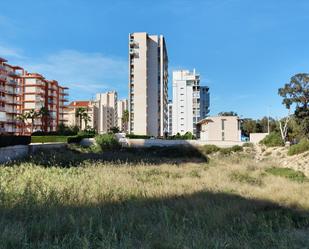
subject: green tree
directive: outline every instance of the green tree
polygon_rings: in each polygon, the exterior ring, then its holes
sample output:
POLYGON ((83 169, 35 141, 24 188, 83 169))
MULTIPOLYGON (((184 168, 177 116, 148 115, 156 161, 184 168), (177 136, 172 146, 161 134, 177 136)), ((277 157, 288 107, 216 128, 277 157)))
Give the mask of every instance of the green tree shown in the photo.
POLYGON ((45 107, 41 107, 41 108, 38 113, 38 114, 41 119, 42 124, 42 128, 44 132, 47 132, 47 128, 49 119, 50 118, 50 114, 49 110, 45 107))
POLYGON ((86 129, 90 128, 88 126, 88 122, 92 121, 91 120, 91 119, 88 113, 87 112, 83 112, 81 116, 81 119, 84 121, 85 125, 85 129, 86 129))
POLYGON ((303 135, 309 137, 309 74, 305 73, 300 73, 295 75, 291 78, 290 82, 285 84, 283 88, 279 88, 278 93, 283 99, 283 103, 289 110, 294 103, 296 107, 294 114, 298 124, 300 125, 303 135))
POLYGON ((238 114, 237 113, 233 111, 228 111, 230 112, 221 112, 217 114, 220 116, 238 116, 238 114))
POLYGON ((33 109, 29 110, 31 111, 25 113, 25 115, 27 119, 31 119, 31 128, 30 132, 31 134, 33 133, 34 125, 35 120, 40 117, 40 116, 39 112, 38 112, 33 109))
POLYGON ((75 115, 79 120, 79 129, 82 130, 82 122, 84 113, 86 113, 86 109, 81 107, 79 108, 77 108, 75 114, 75 115))
POLYGON ((123 127, 121 127, 123 131, 127 132, 128 128, 129 116, 129 112, 128 110, 124 110, 122 115, 122 119, 123 127))
POLYGON ((21 131, 21 135, 25 134, 24 133, 26 123, 27 117, 28 116, 24 113, 23 113, 21 114, 20 114, 16 116, 16 120, 20 122, 21 131))

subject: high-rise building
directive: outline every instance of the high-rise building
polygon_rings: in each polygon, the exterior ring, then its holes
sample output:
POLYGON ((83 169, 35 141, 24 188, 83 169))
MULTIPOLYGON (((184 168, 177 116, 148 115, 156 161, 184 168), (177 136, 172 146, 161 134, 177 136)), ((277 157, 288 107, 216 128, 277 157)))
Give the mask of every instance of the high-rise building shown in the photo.
POLYGON ((138 135, 162 136, 167 132, 168 124, 168 105, 168 58, 164 36, 160 35, 149 35, 143 32, 141 33, 133 33, 129 35, 129 132, 138 135))
POLYGON ((21 74, 22 68, 18 67, 19 66, 14 66, 7 64, 7 60, 0 58, 0 134, 18 134, 21 132, 20 127, 20 122, 16 119, 17 115, 21 113, 21 99, 22 95, 21 88, 21 74))
POLYGON ((127 126, 127 122, 123 122, 123 117, 124 111, 128 111, 128 100, 126 99, 122 100, 119 100, 117 104, 118 123, 118 127, 120 131, 125 132, 127 132, 128 127, 127 126))
POLYGON ((48 115, 45 119, 41 117, 35 119, 32 128, 30 128, 32 124, 29 118, 27 126, 26 133, 29 133, 31 130, 36 131, 48 131, 46 132, 56 131, 59 124, 62 123, 66 124, 66 120, 64 116, 65 102, 68 101, 66 96, 68 96, 67 90, 68 88, 60 86, 57 81, 53 80, 47 80, 41 75, 37 73, 32 73, 24 72, 22 76, 22 113, 28 112, 32 110, 39 111, 43 108, 48 111, 48 115))
POLYGON ((190 132, 196 135, 196 124, 202 119, 206 117, 209 112, 209 88, 206 86, 200 86, 200 75, 195 72, 195 69, 191 72, 187 70, 180 70, 178 71, 173 71, 173 97, 172 132, 173 135, 179 133, 182 135, 186 133, 186 132, 190 132))
POLYGON ((97 130, 98 133, 105 133, 109 132, 111 128, 116 127, 117 127, 118 120, 117 109, 117 94, 114 90, 109 92, 96 94, 96 97, 95 104, 98 109, 98 113, 97 130))

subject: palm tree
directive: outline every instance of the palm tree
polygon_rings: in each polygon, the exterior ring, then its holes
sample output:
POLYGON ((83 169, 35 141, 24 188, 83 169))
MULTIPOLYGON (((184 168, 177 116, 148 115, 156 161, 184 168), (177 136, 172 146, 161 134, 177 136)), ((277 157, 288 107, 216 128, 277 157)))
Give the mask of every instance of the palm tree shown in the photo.
POLYGON ((36 119, 40 116, 39 113, 40 112, 38 112, 33 109, 29 110, 31 111, 25 113, 27 119, 31 119, 31 134, 33 133, 34 123, 35 119, 36 119))
POLYGON ((81 131, 82 127, 82 122, 83 118, 82 118, 84 114, 85 112, 86 114, 86 109, 84 108, 80 108, 82 107, 78 108, 77 107, 75 115, 79 120, 79 128, 81 131))
POLYGON ((41 108, 38 113, 41 118, 42 126, 42 130, 45 132, 47 132, 47 128, 48 120, 50 116, 50 114, 49 110, 45 107, 41 107, 41 108))
POLYGON ((24 134, 25 122, 27 119, 27 115, 25 114, 20 114, 16 116, 16 120, 20 121, 21 125, 21 135, 22 135, 24 134))
POLYGON ((124 127, 120 127, 124 130, 123 131, 127 132, 129 119, 129 112, 128 110, 124 110, 122 116, 122 121, 123 125, 122 126, 124 127))
POLYGON ((84 121, 85 125, 85 129, 89 128, 88 127, 88 123, 89 121, 90 123, 91 119, 88 113, 87 112, 83 112, 85 113, 82 113, 81 119, 84 121))

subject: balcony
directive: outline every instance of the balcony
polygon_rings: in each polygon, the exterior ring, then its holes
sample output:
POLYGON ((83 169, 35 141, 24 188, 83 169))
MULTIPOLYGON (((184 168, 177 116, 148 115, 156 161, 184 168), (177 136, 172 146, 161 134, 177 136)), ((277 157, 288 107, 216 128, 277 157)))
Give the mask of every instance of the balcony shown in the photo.
POLYGON ((2 81, 6 81, 7 77, 4 75, 0 75, 0 80, 2 81))
POLYGON ((133 56, 134 57, 138 57, 139 55, 139 54, 136 50, 131 48, 129 51, 129 54, 133 56))
POLYGON ((16 86, 17 85, 17 81, 15 80, 9 79, 7 82, 8 85, 11 85, 16 86))
POLYGON ((5 112, 5 110, 6 112, 5 107, 0 106, 0 110, 1 112, 5 112))

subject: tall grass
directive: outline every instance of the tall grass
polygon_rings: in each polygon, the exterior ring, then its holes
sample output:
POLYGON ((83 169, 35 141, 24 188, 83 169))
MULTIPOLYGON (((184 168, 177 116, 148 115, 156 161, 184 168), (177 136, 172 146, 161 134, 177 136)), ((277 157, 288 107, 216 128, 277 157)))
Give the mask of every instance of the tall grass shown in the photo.
MULTIPOLYGON (((309 182, 300 183, 284 178, 264 173, 270 165, 256 162, 250 158, 234 154, 228 157, 213 160, 208 163, 200 161, 196 163, 171 164, 162 162, 153 164, 108 162, 101 158, 93 160, 84 160, 85 154, 75 153, 68 156, 75 156, 80 163, 74 167, 51 166, 56 155, 44 156, 51 164, 47 167, 43 161, 33 159, 23 163, 0 168, 0 248, 147 248, 157 249, 196 248, 305 248, 309 245, 308 235, 309 217, 309 182)), ((68 152, 57 152, 57 157, 65 157, 68 152)), ((160 157, 163 161, 166 157, 161 151, 160 157)))

